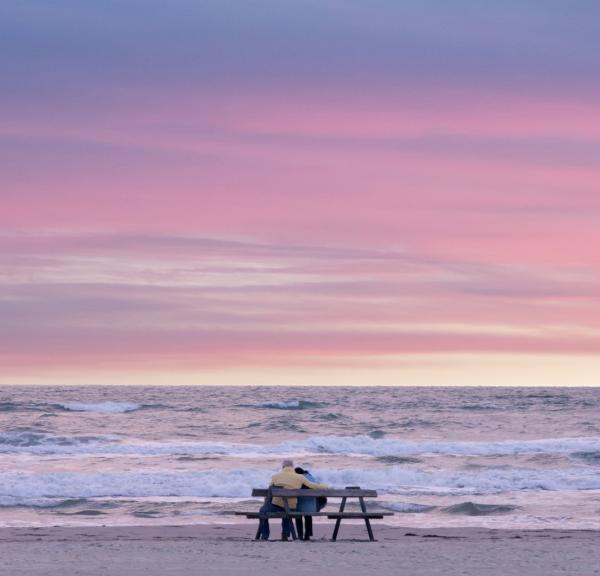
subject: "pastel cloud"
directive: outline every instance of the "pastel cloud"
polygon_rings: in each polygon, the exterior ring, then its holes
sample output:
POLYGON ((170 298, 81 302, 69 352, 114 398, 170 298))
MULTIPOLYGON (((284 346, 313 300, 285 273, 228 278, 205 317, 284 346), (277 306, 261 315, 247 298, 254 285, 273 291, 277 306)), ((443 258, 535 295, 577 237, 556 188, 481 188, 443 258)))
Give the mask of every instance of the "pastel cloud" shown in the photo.
POLYGON ((355 366, 355 380, 402 377, 417 362, 423 383, 442 383, 436 359, 463 358, 455 373, 464 377, 467 363, 489 366, 493 356, 529 357, 535 384, 551 380, 540 359, 586 358, 597 353, 600 246, 600 110, 598 4, 584 1, 565 7, 561 2, 506 2, 492 6, 474 2, 283 2, 265 0, 242 6, 236 2, 127 2, 91 5, 62 0, 49 5, 25 2, 0 7, 0 76, 5 84, 0 97, 0 317, 0 357, 4 381, 42 381, 51 366, 56 380, 99 379, 112 366, 117 372, 110 381, 153 379, 145 365, 190 382, 199 373, 241 384, 237 367, 257 370, 254 382, 275 369, 281 382, 296 382, 299 373, 320 366, 355 366))
POLYGON ((598 276, 581 269, 540 267, 534 272, 519 267, 456 261, 387 250, 265 244, 189 237, 61 234, 14 234, 3 236, 4 256, 0 259, 5 272, 0 287, 2 363, 10 373, 29 368, 33 361, 43 363, 46 369, 66 366, 102 370, 106 365, 131 370, 146 362, 163 371, 172 366, 199 371, 229 369, 232 365, 253 367, 304 366, 362 362, 368 366, 376 358, 438 353, 531 354, 598 354, 599 318, 595 303, 600 286, 598 276))

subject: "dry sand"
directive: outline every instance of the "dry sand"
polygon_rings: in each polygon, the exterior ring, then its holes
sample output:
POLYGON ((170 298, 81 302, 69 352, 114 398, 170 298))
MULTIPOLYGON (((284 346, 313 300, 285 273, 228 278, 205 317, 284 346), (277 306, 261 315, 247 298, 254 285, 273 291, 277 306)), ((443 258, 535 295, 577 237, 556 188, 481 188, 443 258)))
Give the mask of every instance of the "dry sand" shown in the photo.
POLYGON ((600 531, 528 531, 469 529, 433 529, 423 530, 375 525, 376 542, 359 541, 367 536, 363 526, 341 526, 341 542, 328 542, 332 528, 331 524, 315 525, 316 542, 256 542, 252 540, 254 527, 248 524, 223 524, 175 527, 0 528, 0 575, 5 576, 74 576, 81 575, 158 576, 201 575, 306 574, 325 576, 342 574, 471 575, 545 575, 566 574, 571 576, 600 574, 600 531))

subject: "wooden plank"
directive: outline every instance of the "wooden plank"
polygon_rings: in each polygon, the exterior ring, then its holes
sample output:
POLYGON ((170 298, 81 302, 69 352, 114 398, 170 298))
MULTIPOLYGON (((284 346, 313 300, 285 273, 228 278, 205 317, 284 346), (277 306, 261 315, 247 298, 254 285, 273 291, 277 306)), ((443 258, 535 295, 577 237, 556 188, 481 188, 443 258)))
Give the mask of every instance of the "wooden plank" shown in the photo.
MULTIPOLYGON (((332 541, 336 541, 338 533, 340 528, 341 522, 342 517, 337 517, 336 521, 332 538, 332 541)), ((343 497, 341 501, 339 510, 339 514, 342 514, 344 511, 347 499, 346 497, 343 497)))
MULTIPOLYGON (((375 514, 379 516, 393 516, 394 512, 365 512, 367 513, 359 512, 342 512, 344 513, 336 512, 300 512, 291 510, 289 514, 292 516, 326 516, 328 517, 336 515, 340 515, 344 517, 354 517, 361 518, 366 514, 375 514)), ((260 512, 245 511, 235 511, 235 515, 245 516, 249 515, 260 516, 260 512)), ((285 516, 285 512, 270 512, 266 515, 276 517, 276 515, 285 516)))
MULTIPOLYGON (((313 516, 320 516, 324 517, 329 515, 331 513, 325 512, 304 512, 290 511, 289 515, 290 517, 313 516)), ((261 517, 260 512, 246 512, 236 511, 235 514, 236 515, 256 518, 261 517)), ((280 518, 286 516, 286 512, 270 512, 264 516, 268 516, 270 518, 280 518)))
POLYGON ((359 490, 355 489, 351 490, 345 489, 296 489, 272 488, 271 492, 273 496, 284 497, 345 497, 349 498, 356 497, 377 497, 377 490, 359 490))
POLYGON ((359 497, 360 506, 363 513, 363 517, 366 525, 370 540, 374 542, 374 537, 373 533, 366 507, 363 497, 359 497))
MULTIPOLYGON (((279 488, 272 488, 272 494, 275 496, 298 497, 371 497, 377 497, 377 490, 340 489, 311 489, 309 494, 306 489, 298 489, 298 490, 279 488)), ((252 497, 267 497, 269 490, 265 488, 254 488, 252 491, 252 497)))
POLYGON ((327 518, 331 520, 345 518, 357 520, 361 520, 364 518, 377 518, 381 519, 385 516, 389 516, 389 514, 385 514, 378 512, 367 512, 365 515, 361 512, 332 512, 331 514, 327 514, 327 518))
MULTIPOLYGON (((289 515, 293 517, 305 516, 320 517, 326 517, 331 518, 335 517, 350 518, 363 518, 366 514, 362 512, 304 512, 290 511, 289 515)), ((260 512, 242 511, 234 511, 235 515, 257 518, 261 516, 260 512)), ((394 516, 394 512, 366 512, 367 515, 376 515, 377 517, 394 516)), ((270 512, 265 516, 276 518, 284 517, 286 512, 270 512)))

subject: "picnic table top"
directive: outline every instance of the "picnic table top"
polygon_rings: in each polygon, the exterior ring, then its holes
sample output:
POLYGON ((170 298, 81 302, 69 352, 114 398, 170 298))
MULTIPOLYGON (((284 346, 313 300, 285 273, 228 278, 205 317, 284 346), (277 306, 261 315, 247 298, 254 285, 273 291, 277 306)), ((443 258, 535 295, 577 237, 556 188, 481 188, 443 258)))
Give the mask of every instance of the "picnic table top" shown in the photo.
MULTIPOLYGON (((271 490, 271 495, 281 497, 296 497, 300 496, 321 497, 378 497, 377 490, 372 490, 356 488, 351 488, 339 489, 335 488, 329 489, 290 489, 273 487, 271 490)), ((252 496, 263 497, 268 495, 269 488, 254 488, 252 492, 252 496)))

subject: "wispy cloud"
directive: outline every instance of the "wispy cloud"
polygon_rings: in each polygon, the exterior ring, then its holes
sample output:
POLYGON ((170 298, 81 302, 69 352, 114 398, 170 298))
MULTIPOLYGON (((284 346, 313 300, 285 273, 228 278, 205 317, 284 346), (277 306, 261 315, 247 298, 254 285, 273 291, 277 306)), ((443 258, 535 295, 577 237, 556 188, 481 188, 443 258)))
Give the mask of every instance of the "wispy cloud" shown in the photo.
POLYGON ((598 352, 598 312, 595 305, 600 291, 599 275, 572 268, 530 268, 458 261, 401 251, 325 246, 308 246, 184 236, 13 232, 2 236, 0 300, 2 355, 6 362, 28 364, 32 361, 100 365, 108 359, 134 368, 149 357, 159 362, 215 368, 232 364, 277 365, 287 361, 302 364, 415 353, 426 354, 451 352, 589 354, 598 352))

